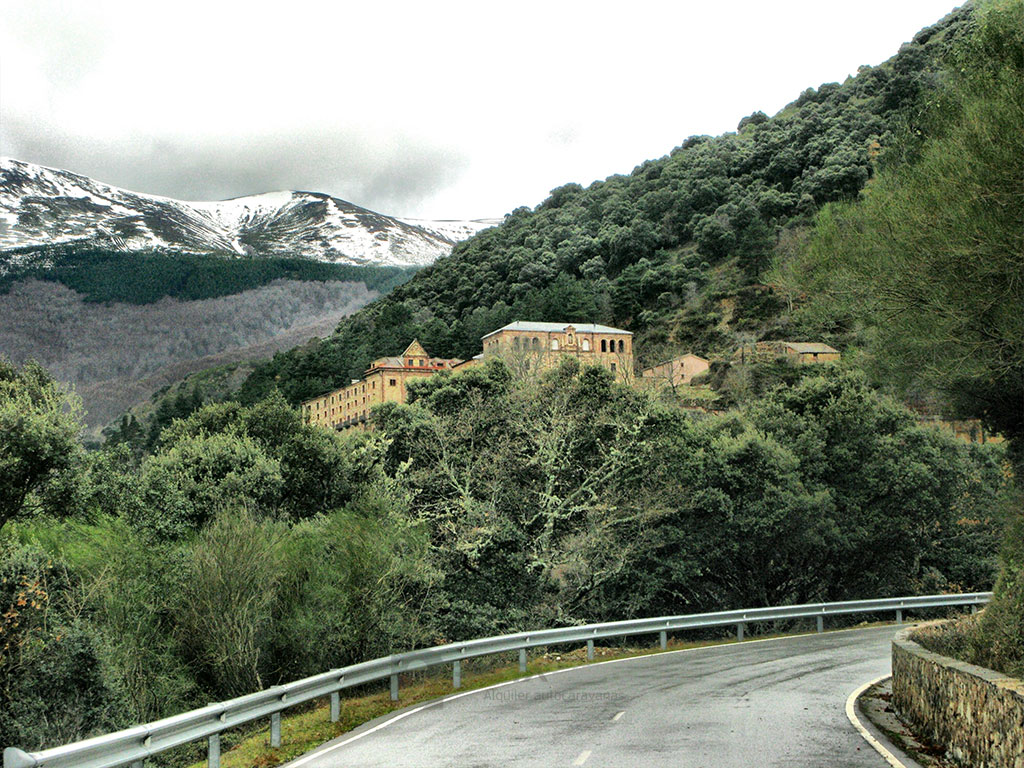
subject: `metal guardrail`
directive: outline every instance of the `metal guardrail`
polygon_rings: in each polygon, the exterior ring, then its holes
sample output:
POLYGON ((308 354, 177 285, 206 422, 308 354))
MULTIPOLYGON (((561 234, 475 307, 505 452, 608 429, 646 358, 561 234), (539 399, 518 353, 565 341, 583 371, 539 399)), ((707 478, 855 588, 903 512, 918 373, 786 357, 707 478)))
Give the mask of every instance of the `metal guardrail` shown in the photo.
POLYGON ((141 768, 146 758, 200 739, 208 739, 208 766, 220 768, 220 732, 268 716, 271 720, 271 745, 280 746, 281 711, 312 699, 330 697, 332 722, 340 718, 340 690, 389 677, 393 701, 398 699, 399 674, 445 664, 453 665, 453 684, 457 689, 461 683, 461 660, 504 652, 519 651, 520 670, 526 672, 527 648, 586 642, 588 659, 592 659, 595 639, 659 633, 661 648, 666 648, 668 632, 735 625, 738 640, 742 640, 748 623, 814 617, 821 633, 827 616, 861 613, 895 612, 897 622, 902 622, 904 610, 957 606, 976 606, 990 601, 992 592, 795 605, 642 619, 524 632, 443 645, 384 657, 332 671, 122 731, 31 754, 13 747, 3 751, 3 768, 114 768, 125 765, 141 768))

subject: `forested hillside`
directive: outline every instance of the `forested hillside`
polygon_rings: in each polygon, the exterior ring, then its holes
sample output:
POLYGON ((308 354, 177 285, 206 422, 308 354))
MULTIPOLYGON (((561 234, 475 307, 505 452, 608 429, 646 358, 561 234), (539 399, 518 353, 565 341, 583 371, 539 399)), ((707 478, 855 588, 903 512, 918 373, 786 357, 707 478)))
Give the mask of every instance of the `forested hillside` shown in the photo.
POLYGON ((276 280, 362 282, 368 289, 384 293, 409 278, 416 270, 407 268, 324 263, 304 258, 248 258, 153 251, 127 253, 90 246, 64 246, 25 249, 24 259, 16 251, 7 251, 5 257, 17 263, 4 265, 0 273, 0 295, 8 293, 16 285, 32 279, 59 283, 83 295, 85 301, 98 303, 113 302, 135 304, 149 304, 166 297, 190 301, 229 296, 262 287, 276 280))
MULTIPOLYGON (((636 346, 640 364, 657 362, 672 352, 691 351, 709 355, 731 351, 738 343, 802 333, 791 325, 788 306, 762 278, 772 259, 801 249, 806 227, 821 204, 855 197, 873 173, 880 156, 897 154, 898 137, 917 128, 921 99, 941 77, 944 52, 970 28, 972 11, 967 6, 919 33, 889 61, 877 67, 862 67, 856 78, 808 89, 775 117, 757 112, 741 120, 736 134, 691 137, 665 157, 643 163, 629 173, 589 185, 565 184, 537 207, 515 209, 501 226, 480 233, 382 299, 344 321, 334 336, 321 344, 281 355, 255 372, 241 394, 250 402, 277 386, 292 403, 358 376, 373 357, 397 353, 416 336, 433 355, 467 357, 479 352, 480 336, 514 319, 594 321, 626 328, 637 334, 636 346)), ((828 340, 843 347, 842 335, 828 340)))
POLYGON ((1006 472, 1017 477, 1017 492, 998 507, 1006 527, 1001 570, 992 602, 981 615, 944 632, 937 649, 1018 677, 1024 676, 1024 378, 1024 195, 1024 1, 998 0, 980 5, 972 34, 951 52, 949 74, 922 105, 922 130, 910 138, 900 163, 887 164, 857 202, 831 204, 818 215, 809 246, 778 267, 776 276, 792 295, 804 296, 800 313, 812 328, 862 328, 863 363, 877 379, 907 397, 937 391, 959 414, 980 419, 987 428, 1005 436, 1008 448, 1006 472))

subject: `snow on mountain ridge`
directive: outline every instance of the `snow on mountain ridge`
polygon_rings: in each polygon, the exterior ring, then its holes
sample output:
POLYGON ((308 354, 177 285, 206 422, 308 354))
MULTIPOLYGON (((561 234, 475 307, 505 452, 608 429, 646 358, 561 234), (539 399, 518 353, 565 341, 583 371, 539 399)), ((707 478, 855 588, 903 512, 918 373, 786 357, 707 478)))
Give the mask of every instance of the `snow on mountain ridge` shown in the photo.
POLYGON ((436 234, 454 243, 467 239, 483 229, 499 225, 503 219, 451 220, 430 220, 410 218, 401 218, 400 221, 436 234))
POLYGON ((327 262, 360 265, 423 266, 450 252, 452 244, 495 222, 437 222, 395 219, 319 192, 278 191, 220 201, 182 201, 123 190, 74 173, 0 157, 0 267, 6 250, 73 242, 126 251, 155 248, 186 253, 228 253, 261 256, 298 256, 327 262))

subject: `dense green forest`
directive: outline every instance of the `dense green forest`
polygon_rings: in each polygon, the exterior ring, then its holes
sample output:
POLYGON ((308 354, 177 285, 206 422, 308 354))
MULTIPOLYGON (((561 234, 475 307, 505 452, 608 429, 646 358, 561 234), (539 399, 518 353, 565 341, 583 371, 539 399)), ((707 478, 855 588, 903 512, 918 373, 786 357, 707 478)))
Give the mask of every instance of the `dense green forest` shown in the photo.
POLYGON ((922 131, 906 142, 901 161, 884 168, 857 203, 832 204, 819 214, 810 245, 777 267, 777 276, 790 292, 808 295, 800 311, 811 326, 860 328, 864 364, 876 377, 911 397, 922 390, 939 392, 959 413, 976 417, 1008 439, 1008 471, 1017 475, 1017 492, 1004 507, 1007 529, 1001 552, 1002 566, 993 601, 981 615, 947 631, 939 649, 952 651, 969 661, 1024 677, 1024 314, 1024 194, 1024 2, 1009 0, 982 5, 971 36, 949 52, 949 73, 922 106, 922 131))
POLYGON ((396 650, 546 625, 770 604, 988 587, 994 579, 1000 522, 992 513, 1007 490, 999 446, 972 446, 923 426, 903 406, 873 391, 859 374, 809 369, 799 382, 727 415, 698 420, 674 403, 614 382, 608 371, 569 363, 539 379, 520 381, 499 361, 457 376, 442 374, 415 385, 413 402, 376 413, 377 431, 346 436, 306 424, 278 393, 253 405, 208 404, 165 427, 153 452, 135 458, 125 445, 88 453, 78 445, 75 409, 41 368, 0 366, 1 483, 4 488, 0 527, 0 743, 35 748, 154 718, 396 650))
MULTIPOLYGON (((374 357, 397 354, 416 336, 433 355, 468 358, 480 351, 480 336, 513 320, 565 320, 604 323, 634 331, 640 364, 652 364, 684 350, 709 355, 731 352, 739 343, 804 334, 808 329, 793 325, 786 302, 762 280, 773 258, 799 249, 816 210, 829 201, 854 199, 876 169, 878 152, 899 145, 899 137, 920 129, 922 101, 942 77, 946 53, 971 27, 971 10, 967 6, 921 32, 892 59, 877 67, 862 67, 857 77, 807 90, 773 118, 757 112, 741 120, 736 134, 690 137, 666 157, 642 163, 630 173, 589 185, 565 184, 534 209, 518 208, 501 224, 457 245, 452 255, 421 271, 410 281, 341 323, 336 334, 319 345, 281 354, 254 373, 241 395, 250 403, 277 386, 292 403, 335 387, 360 374, 374 357)), ((844 328, 823 338, 845 348, 844 328)))
POLYGON ((1024 535, 1020 493, 1022 424, 1020 297, 1024 105, 1024 1, 962 9, 919 35, 891 61, 846 82, 807 92, 776 117, 750 116, 735 135, 693 138, 669 156, 588 188, 563 187, 534 210, 521 209, 342 324, 334 338, 280 355, 250 376, 240 402, 204 402, 203 392, 179 387, 155 427, 125 421, 102 451, 82 449, 77 404, 38 366, 0 364, 0 720, 0 745, 50 746, 400 649, 532 627, 747 606, 997 587, 967 644, 977 658, 1019 675, 1024 668, 1024 535), (567 362, 537 378, 521 378, 499 361, 414 383, 409 403, 378 406, 372 432, 343 434, 304 425, 293 402, 355 374, 373 356, 393 352, 415 335, 435 354, 473 354, 480 335, 512 318, 608 321, 634 329, 642 360, 679 347, 724 354, 738 342, 806 332, 858 351, 840 365, 783 367, 722 414, 693 414, 675 396, 618 385, 607 371, 567 362), (1006 445, 971 445, 920 425, 902 400, 926 389, 1001 429, 1006 445))
POLYGON ((232 295, 263 286, 275 280, 336 281, 364 282, 369 289, 385 292, 407 280, 416 270, 396 267, 357 266, 332 264, 297 258, 241 258, 229 256, 165 253, 157 251, 128 253, 90 248, 59 248, 31 250, 33 256, 22 265, 9 268, 0 275, 0 292, 6 292, 17 281, 35 279, 60 283, 84 295, 86 301, 146 304, 168 297, 184 300, 198 300, 232 295))

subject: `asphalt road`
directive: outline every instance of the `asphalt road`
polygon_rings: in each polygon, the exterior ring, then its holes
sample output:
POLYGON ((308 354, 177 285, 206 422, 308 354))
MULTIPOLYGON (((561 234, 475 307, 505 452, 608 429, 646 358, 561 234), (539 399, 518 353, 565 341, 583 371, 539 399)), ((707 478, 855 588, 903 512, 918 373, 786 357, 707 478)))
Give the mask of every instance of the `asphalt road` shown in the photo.
POLYGON ((534 766, 545 768, 560 766, 670 766, 674 768, 883 768, 887 764, 852 727, 843 711, 847 698, 860 684, 889 673, 892 626, 711 647, 591 665, 454 696, 394 713, 366 725, 290 763, 288 768, 317 768, 534 766))

